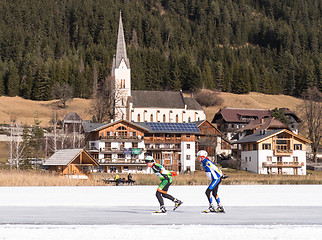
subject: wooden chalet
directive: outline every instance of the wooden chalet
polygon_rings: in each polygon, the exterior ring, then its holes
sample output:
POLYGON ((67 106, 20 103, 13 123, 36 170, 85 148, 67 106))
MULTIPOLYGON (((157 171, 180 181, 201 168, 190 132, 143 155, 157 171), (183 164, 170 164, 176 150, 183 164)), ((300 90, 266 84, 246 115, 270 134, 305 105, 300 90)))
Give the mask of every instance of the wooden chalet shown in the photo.
POLYGON ((49 171, 55 171, 63 175, 85 175, 88 173, 93 172, 94 168, 98 167, 99 165, 85 149, 62 149, 53 154, 49 159, 47 159, 43 165, 48 167, 49 171))
POLYGON ((231 153, 231 147, 230 142, 226 139, 225 138, 223 133, 216 127, 207 120, 203 120, 205 121, 201 121, 195 122, 197 125, 201 133, 197 138, 196 143, 196 151, 202 150, 206 150, 208 152, 208 156, 213 157, 214 157, 218 154, 222 154, 227 155, 231 153))

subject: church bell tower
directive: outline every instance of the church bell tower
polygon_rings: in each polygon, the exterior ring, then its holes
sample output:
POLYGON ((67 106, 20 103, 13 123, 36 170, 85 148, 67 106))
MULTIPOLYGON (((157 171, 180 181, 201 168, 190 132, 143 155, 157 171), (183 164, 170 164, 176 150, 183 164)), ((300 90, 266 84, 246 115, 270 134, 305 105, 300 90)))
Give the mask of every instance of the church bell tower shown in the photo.
POLYGON ((128 119, 128 99, 131 95, 131 72, 129 59, 127 57, 126 47, 123 28, 122 18, 121 11, 120 13, 119 24, 117 42, 116 53, 113 58, 111 76, 114 81, 115 93, 115 116, 113 120, 128 119))

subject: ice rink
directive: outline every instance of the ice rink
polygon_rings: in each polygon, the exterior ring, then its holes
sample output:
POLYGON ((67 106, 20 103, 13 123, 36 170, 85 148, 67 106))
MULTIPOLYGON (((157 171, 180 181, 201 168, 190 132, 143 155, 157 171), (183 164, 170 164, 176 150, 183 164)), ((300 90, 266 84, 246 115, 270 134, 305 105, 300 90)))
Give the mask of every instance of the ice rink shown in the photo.
POLYGON ((322 185, 224 185, 219 187, 219 195, 226 210, 226 214, 201 214, 201 211, 207 208, 208 204, 204 192, 208 186, 171 186, 169 193, 183 201, 183 205, 177 211, 172 211, 173 203, 167 200, 165 201, 168 211, 167 215, 156 216, 151 213, 159 207, 155 196, 156 186, 117 186, 95 187, 0 187, 0 239, 113 239, 162 239, 166 238, 181 239, 214 239, 218 236, 223 239, 321 239, 322 231, 322 185))

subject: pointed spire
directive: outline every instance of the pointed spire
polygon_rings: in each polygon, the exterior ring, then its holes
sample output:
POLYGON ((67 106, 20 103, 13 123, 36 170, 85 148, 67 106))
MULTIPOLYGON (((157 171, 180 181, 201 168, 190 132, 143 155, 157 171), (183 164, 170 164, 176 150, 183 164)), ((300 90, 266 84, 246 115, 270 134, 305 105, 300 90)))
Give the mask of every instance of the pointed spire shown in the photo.
POLYGON ((127 64, 128 68, 130 68, 129 61, 127 57, 126 47, 124 35, 122 19, 121 10, 120 12, 120 17, 119 24, 117 41, 117 45, 115 59, 116 60, 115 62, 117 68, 123 58, 126 64, 127 64))

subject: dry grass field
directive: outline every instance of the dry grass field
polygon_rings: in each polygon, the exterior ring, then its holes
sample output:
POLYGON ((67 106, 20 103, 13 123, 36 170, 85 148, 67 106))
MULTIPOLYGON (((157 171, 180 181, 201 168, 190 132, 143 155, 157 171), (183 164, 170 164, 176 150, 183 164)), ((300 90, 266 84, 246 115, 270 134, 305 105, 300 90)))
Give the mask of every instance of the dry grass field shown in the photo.
MULTIPOLYGON (((38 101, 26 100, 19 97, 10 97, 0 96, 0 124, 9 123, 12 118, 17 122, 30 125, 34 123, 34 118, 37 117, 41 126, 46 127, 50 126, 50 120, 54 112, 58 113, 59 119, 63 119, 68 112, 77 112, 83 120, 88 120, 92 118, 89 112, 91 100, 81 99, 74 99, 68 103, 65 109, 60 107, 58 100, 46 101, 38 101)), ((101 179, 104 178, 111 178, 111 174, 92 174, 88 180, 80 180, 70 179, 51 173, 40 171, 21 171, 13 170, 11 171, 2 169, 0 172, 0 186, 96 186, 105 185, 101 179)), ((286 107, 300 116, 301 114, 299 106, 303 104, 302 100, 293 97, 282 95, 269 95, 258 93, 251 93, 242 95, 238 95, 229 93, 220 93, 219 96, 223 99, 223 103, 219 106, 205 108, 207 120, 211 121, 215 113, 221 108, 226 107, 260 109, 272 109, 276 107, 286 107)), ((322 184, 322 173, 312 172, 306 176, 288 176, 266 175, 258 175, 243 171, 225 170, 230 178, 224 180, 222 184, 322 184)), ((174 185, 193 185, 208 184, 208 180, 203 172, 195 172, 194 174, 186 175, 179 175, 175 177, 174 185)), ((157 185, 160 181, 153 175, 138 174, 132 177, 140 185, 157 185)), ((0 162, 4 162, 8 155, 8 143, 0 143, 0 162)), ((125 175, 120 177, 126 177, 125 175)))
MULTIPOLYGON (((94 173, 89 176, 89 179, 83 180, 70 179, 56 174, 42 171, 31 170, 27 171, 11 170, 6 170, 2 169, 0 172, 0 187, 3 186, 107 186, 102 180, 104 178, 112 178, 112 174, 102 173, 94 173)), ((322 184, 322 172, 315 172, 309 171, 307 176, 269 175, 260 175, 248 172, 231 170, 232 169, 227 169, 223 172, 228 175, 228 179, 224 179, 222 182, 223 185, 245 185, 268 184, 322 184)), ((192 174, 185 174, 177 175, 174 179, 173 185, 205 185, 209 184, 208 179, 203 171, 198 171, 192 174)), ((133 178, 136 182, 135 185, 158 185, 160 182, 158 178, 153 174, 133 174, 133 178)), ((120 174, 120 177, 126 179, 127 175, 120 174)), ((114 183, 109 184, 114 186, 114 183)))
POLYGON ((76 98, 69 102, 67 102, 66 108, 61 108, 58 100, 46 101, 36 101, 28 100, 18 97, 12 97, 0 96, 0 124, 6 123, 8 124, 12 119, 19 123, 30 125, 34 123, 35 116, 40 121, 40 125, 44 127, 50 126, 50 121, 55 111, 58 115, 58 119, 63 119, 66 114, 70 112, 77 112, 83 120, 88 120, 92 118, 89 112, 91 100, 82 99, 76 98))
MULTIPOLYGON (((89 112, 91 100, 77 98, 67 103, 67 107, 65 109, 60 107, 58 100, 46 101, 35 101, 23 99, 19 97, 12 97, 0 96, 0 124, 5 123, 10 123, 10 120, 13 119, 21 123, 30 125, 34 123, 34 118, 37 117, 41 122, 41 126, 49 126, 54 111, 56 111, 61 120, 68 112, 77 112, 83 120, 90 120, 91 116, 89 112)), ((270 95, 251 92, 253 93, 239 95, 230 93, 220 93, 219 96, 223 99, 223 103, 219 106, 209 107, 205 109, 207 120, 211 121, 215 113, 221 108, 226 107, 260 109, 273 109, 276 107, 286 107, 300 116, 299 106, 303 104, 302 100, 290 96, 282 95, 270 95)))

